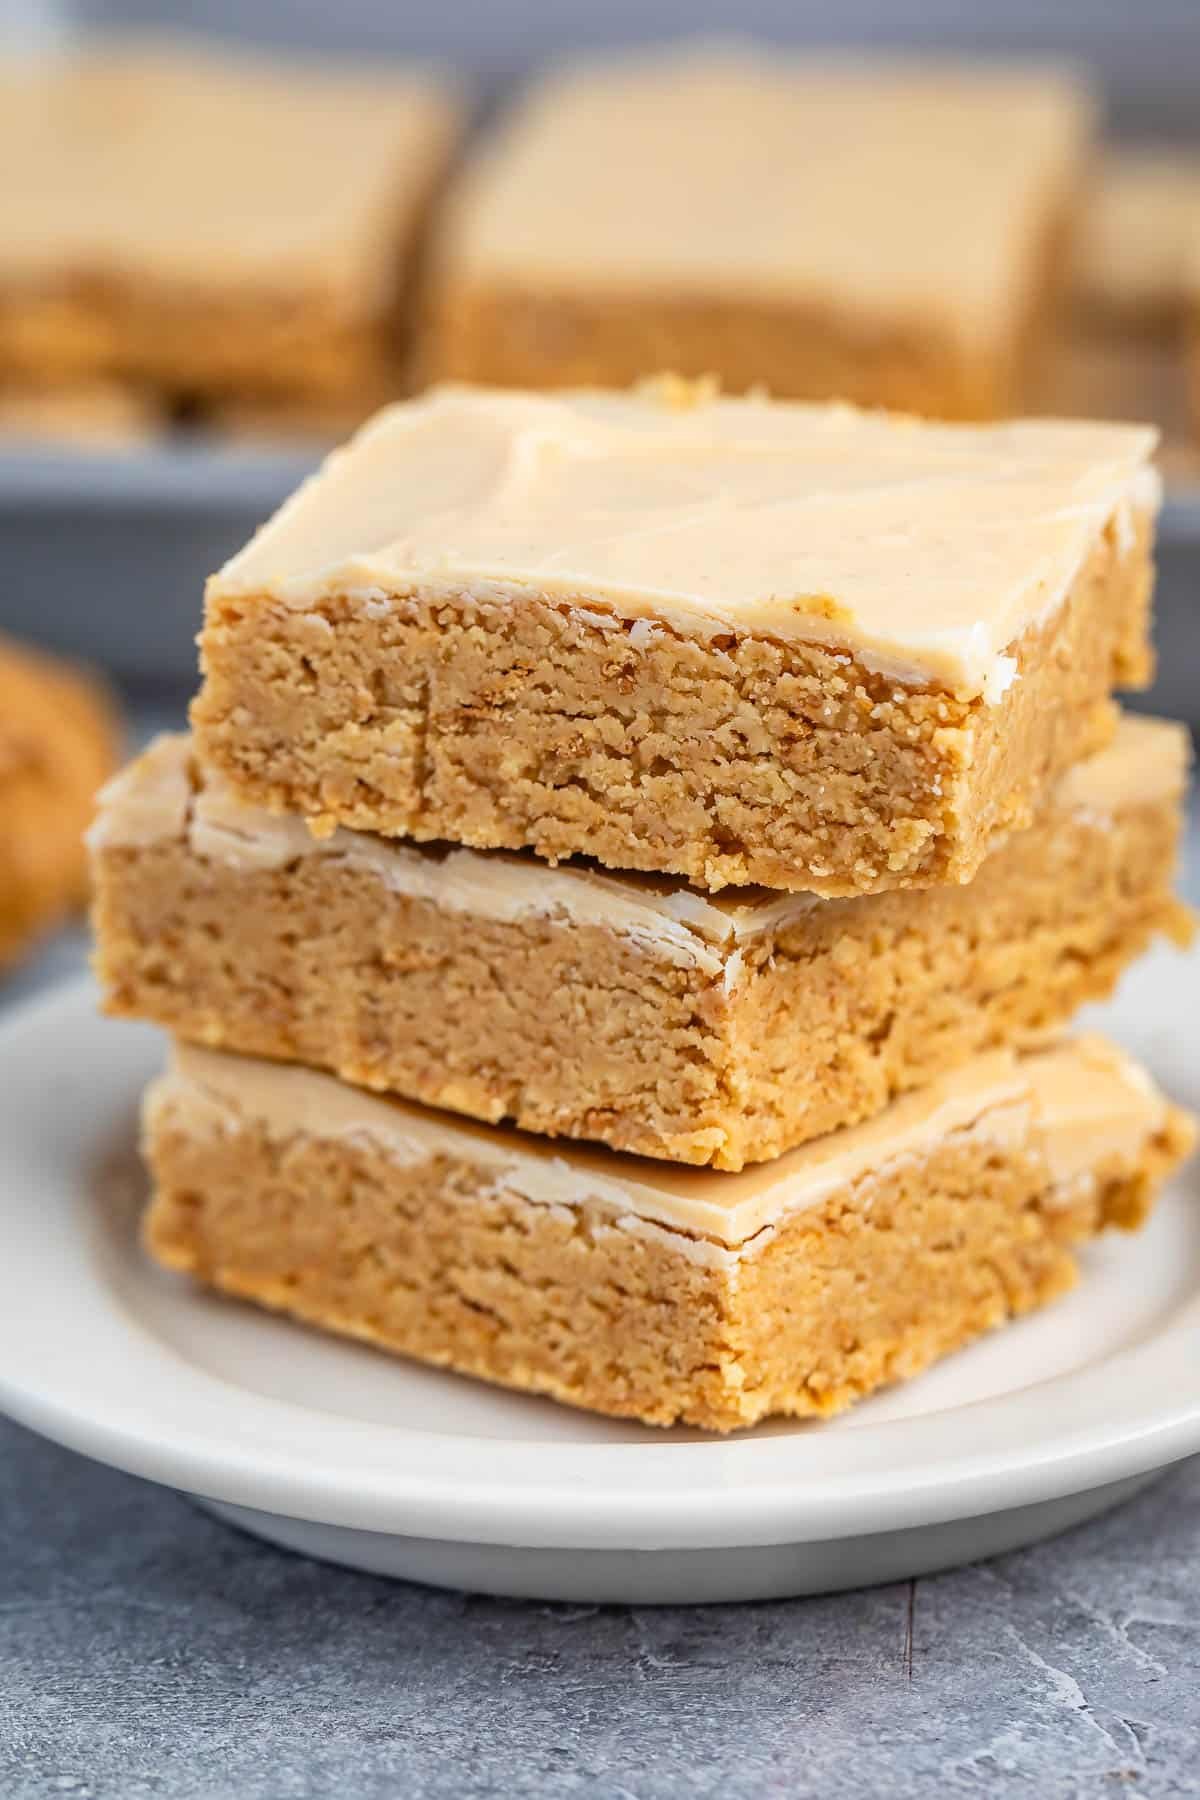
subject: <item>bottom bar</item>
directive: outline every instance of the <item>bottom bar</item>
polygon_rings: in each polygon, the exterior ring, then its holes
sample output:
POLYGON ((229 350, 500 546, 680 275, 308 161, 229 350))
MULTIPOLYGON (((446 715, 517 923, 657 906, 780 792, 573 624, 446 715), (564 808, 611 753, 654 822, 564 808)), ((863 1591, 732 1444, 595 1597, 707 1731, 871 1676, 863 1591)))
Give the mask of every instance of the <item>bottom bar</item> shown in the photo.
POLYGON ((414 1105, 375 1097, 308 1070, 183 1046, 145 1099, 145 1147, 158 1186, 145 1231, 154 1257, 222 1289, 386 1349, 606 1413, 727 1431, 775 1414, 827 1415, 1068 1289, 1077 1274, 1071 1248, 1111 1224, 1132 1230, 1145 1219, 1158 1184, 1193 1145, 1193 1121, 1161 1097, 1140 1069, 1102 1039, 1090 1038, 1023 1055, 994 1051, 894 1104, 875 1119, 738 1174, 714 1173, 591 1149, 562 1156, 534 1137, 459 1121, 414 1105))

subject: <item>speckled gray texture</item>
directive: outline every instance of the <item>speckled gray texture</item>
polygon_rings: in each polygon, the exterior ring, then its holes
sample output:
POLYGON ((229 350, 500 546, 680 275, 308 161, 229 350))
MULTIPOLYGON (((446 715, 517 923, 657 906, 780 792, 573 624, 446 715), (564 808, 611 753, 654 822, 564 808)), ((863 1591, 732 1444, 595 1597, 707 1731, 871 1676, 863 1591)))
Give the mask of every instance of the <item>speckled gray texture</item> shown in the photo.
POLYGON ((691 1609, 596 1609, 486 1600, 379 1581, 292 1558, 219 1526, 179 1497, 90 1464, 4 1423, 0 1428, 0 1794, 7 1800, 301 1800, 472 1800, 483 1795, 738 1800, 1021 1794, 1049 1800, 1106 1795, 1196 1796, 1200 1783, 1200 1461, 1172 1473, 1125 1509, 1050 1544, 985 1565, 908 1585, 810 1601, 691 1609))

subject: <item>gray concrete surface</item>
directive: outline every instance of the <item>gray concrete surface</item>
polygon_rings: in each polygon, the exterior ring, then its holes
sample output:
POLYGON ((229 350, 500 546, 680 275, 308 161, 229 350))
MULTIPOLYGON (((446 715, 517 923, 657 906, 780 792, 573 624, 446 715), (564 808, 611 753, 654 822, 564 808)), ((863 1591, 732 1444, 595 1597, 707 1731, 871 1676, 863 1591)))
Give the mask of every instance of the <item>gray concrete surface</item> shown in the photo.
POLYGON ((1057 1800, 1110 1795, 1191 1796, 1200 1791, 1200 1461, 1173 1472, 1123 1511, 1034 1550, 922 1582, 809 1601, 684 1610, 561 1607, 490 1600, 377 1581, 290 1557, 219 1526, 179 1497, 94 1465, 0 1423, 0 1794, 7 1800, 471 1800, 488 1795, 627 1800, 789 1800, 1010 1794, 1057 1800))

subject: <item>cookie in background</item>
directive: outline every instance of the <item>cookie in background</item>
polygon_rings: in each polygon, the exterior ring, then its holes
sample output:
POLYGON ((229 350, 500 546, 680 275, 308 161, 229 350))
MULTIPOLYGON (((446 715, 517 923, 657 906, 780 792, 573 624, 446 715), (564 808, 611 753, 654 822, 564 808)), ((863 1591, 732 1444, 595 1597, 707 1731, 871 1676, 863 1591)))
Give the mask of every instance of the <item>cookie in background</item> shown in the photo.
POLYGON ((58 925, 86 899, 87 879, 82 836, 90 819, 96 790, 114 768, 121 745, 115 709, 97 680, 54 659, 0 637, 0 973, 9 967, 44 934, 58 925))

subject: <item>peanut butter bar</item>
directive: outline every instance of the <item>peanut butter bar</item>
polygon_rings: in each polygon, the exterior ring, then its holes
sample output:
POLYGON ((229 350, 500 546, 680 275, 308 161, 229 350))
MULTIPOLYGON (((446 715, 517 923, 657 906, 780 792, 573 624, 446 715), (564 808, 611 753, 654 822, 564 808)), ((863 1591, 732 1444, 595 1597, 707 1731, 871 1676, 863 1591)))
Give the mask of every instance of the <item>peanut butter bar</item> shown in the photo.
POLYGON ((874 1114, 891 1100, 990 1047, 1044 1036, 1086 1001, 1101 998, 1157 931, 1186 938, 1190 916, 1170 895, 1190 741, 1183 727, 1129 716, 1111 746, 1066 774, 1035 825, 996 849, 971 885, 830 901, 758 891, 711 899, 658 877, 604 875, 591 866, 544 867, 526 855, 426 848, 345 830, 315 840, 301 823, 241 802, 225 780, 196 764, 186 738, 163 738, 109 786, 92 833, 98 972, 109 1012, 152 1020, 197 1043, 330 1069, 347 1081, 543 1134, 602 1140, 613 1148, 733 1170, 874 1114))
POLYGON ((567 67, 537 84, 475 160, 452 200, 437 259, 430 360, 437 375, 523 386, 622 385, 663 367, 691 376, 714 374, 737 391, 760 382, 781 397, 846 400, 944 417, 983 418, 1017 410, 1025 364, 1059 281, 1065 235, 1091 136, 1094 105, 1082 84, 1056 68, 943 63, 809 61, 784 55, 695 49, 567 67))
POLYGON ((448 158, 459 120, 459 104, 443 80, 417 69, 377 70, 215 51, 195 44, 131 40, 102 49, 35 59, 11 56, 0 65, 0 162, 6 204, 0 246, 0 379, 67 383, 107 375, 142 381, 189 402, 235 398, 346 405, 363 392, 362 418, 381 388, 407 302, 408 272, 428 198, 448 158))
POLYGON ((337 827, 535 852, 547 860, 585 854, 610 867, 680 874, 701 888, 756 884, 832 896, 970 880, 999 836, 1029 822, 1064 769, 1106 743, 1116 726, 1111 687, 1144 684, 1152 667, 1146 637, 1158 481, 1149 464, 1155 434, 1140 427, 1036 421, 985 427, 934 425, 850 409, 715 398, 704 388, 664 382, 638 394, 533 395, 454 386, 381 412, 209 583, 202 651, 206 680, 193 712, 201 757, 259 805, 304 816, 318 835, 337 827))
POLYGON ((303 1069, 185 1047, 146 1098, 145 1144, 157 1188, 144 1231, 153 1256, 207 1284, 381 1348, 613 1415, 727 1431, 775 1414, 828 1415, 1064 1291, 1076 1278, 1075 1247, 1109 1225, 1139 1225, 1161 1180, 1193 1144, 1192 1122, 1160 1097, 1144 1073, 1101 1039, 1022 1056, 993 1051, 899 1101, 876 1119, 738 1175, 686 1170, 598 1151, 555 1152, 541 1141, 384 1100, 303 1069))

